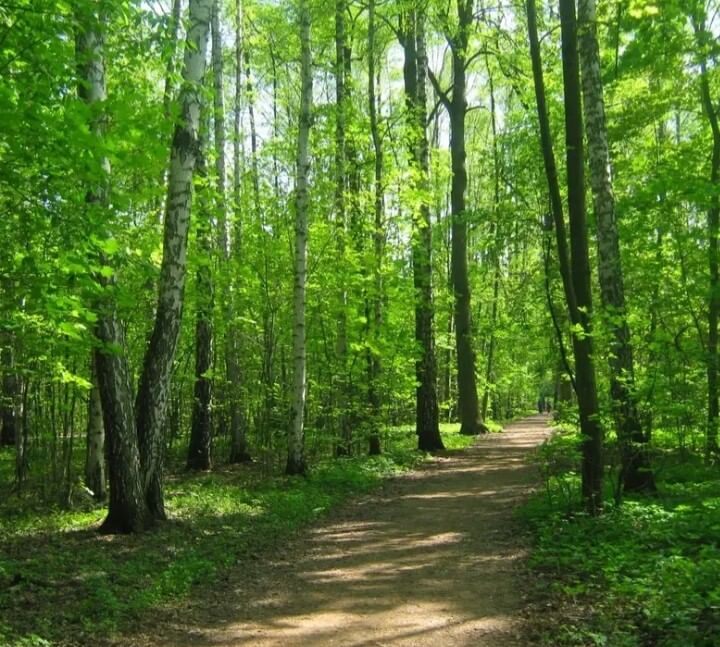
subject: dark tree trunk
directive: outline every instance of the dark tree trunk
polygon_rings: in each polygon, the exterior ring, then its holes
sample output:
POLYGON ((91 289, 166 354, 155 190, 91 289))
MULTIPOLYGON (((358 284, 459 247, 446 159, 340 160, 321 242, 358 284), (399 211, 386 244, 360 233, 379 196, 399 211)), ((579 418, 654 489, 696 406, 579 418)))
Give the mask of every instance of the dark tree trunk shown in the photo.
POLYGON ((209 470, 211 466, 213 380, 209 374, 212 367, 214 330, 213 325, 214 287, 211 267, 213 251, 210 203, 206 196, 207 188, 203 186, 207 173, 202 149, 198 154, 197 173, 200 182, 196 189, 198 206, 200 216, 197 228, 197 242, 199 262, 196 277, 196 290, 197 296, 195 338, 195 371, 194 396, 191 423, 191 429, 186 466, 188 470, 209 470))
MULTIPOLYGON (((373 278, 372 311, 369 318, 372 342, 380 338, 383 318, 382 306, 383 302, 383 279, 382 272, 385 237, 383 187, 383 151, 379 128, 375 82, 375 36, 375 0, 369 0, 368 11, 368 93, 370 124, 374 155, 374 211, 373 244, 374 257, 373 278)), ((369 438, 369 455, 377 455, 381 453, 380 431, 381 419, 381 396, 380 392, 381 358, 378 351, 374 349, 368 349, 368 396, 372 409, 371 431, 369 438)))
POLYGON ((453 87, 451 100, 446 103, 450 118, 450 144, 452 175, 451 192, 452 243, 451 252, 451 271, 454 299, 454 313, 458 385, 458 414, 461 424, 461 434, 476 435, 488 431, 481 418, 476 385, 476 360, 472 340, 470 288, 468 274, 467 251, 467 219, 465 198, 467 187, 465 123, 467 109, 466 88, 466 73, 468 46, 468 33, 473 17, 473 3, 466 0, 457 0, 458 24, 456 33, 448 38, 452 52, 453 87))
POLYGON ((592 314, 591 275, 588 248, 588 236, 585 209, 584 163, 583 150, 583 129, 577 41, 577 28, 575 10, 575 0, 560 0, 560 6, 566 139, 566 154, 572 278, 577 307, 577 319, 582 331, 573 331, 573 344, 575 359, 575 372, 582 437, 582 495, 589 512, 595 514, 602 509, 603 499, 602 485, 603 475, 603 432, 600 422, 592 344, 591 318, 592 314))
POLYGON ((3 334, 1 338, 3 345, 0 351, 0 365, 2 372, 2 390, 0 402, 0 423, 2 427, 0 433, 0 446, 14 446, 17 431, 16 408, 15 404, 18 396, 18 381, 15 371, 13 346, 13 339, 11 334, 3 334))
MULTIPOLYGON (((436 384, 437 374, 433 323, 434 313, 432 294, 432 240, 430 210, 426 197, 422 197, 413 208, 412 258, 415 295, 415 338, 421 353, 416 362, 416 431, 418 438, 418 448, 425 451, 434 451, 444 448, 439 431, 439 417, 436 384)), ((412 163, 417 172, 416 187, 418 194, 426 196, 429 183, 429 153, 426 132, 426 94, 427 64, 424 34, 424 16, 420 8, 403 15, 400 33, 401 44, 404 50, 404 64, 403 69, 409 136, 409 146, 412 163)))
POLYGON ((718 323, 720 316, 720 264, 718 251, 720 230, 720 126, 718 118, 718 110, 713 102, 707 68, 708 60, 707 50, 713 39, 706 26, 706 18, 704 14, 691 16, 699 52, 700 66, 700 88, 703 110, 710 126, 712 135, 712 151, 710 175, 710 182, 713 188, 707 213, 709 285, 708 310, 707 374, 708 382, 708 417, 706 437, 706 455, 711 456, 720 454, 720 447, 718 443, 718 430, 720 411, 718 384, 718 373, 720 366, 718 355, 718 323))
POLYGON ((575 382, 580 414, 582 462, 582 495, 588 510, 595 514, 602 507, 602 429, 599 423, 597 394, 590 333, 591 299, 587 233, 585 217, 582 125, 574 0, 560 0, 561 17, 568 183, 568 200, 572 257, 571 264, 547 109, 537 28, 535 0, 526 0, 529 38, 542 149, 558 250, 560 271, 570 319, 576 331, 573 335, 573 348, 576 372, 575 382))

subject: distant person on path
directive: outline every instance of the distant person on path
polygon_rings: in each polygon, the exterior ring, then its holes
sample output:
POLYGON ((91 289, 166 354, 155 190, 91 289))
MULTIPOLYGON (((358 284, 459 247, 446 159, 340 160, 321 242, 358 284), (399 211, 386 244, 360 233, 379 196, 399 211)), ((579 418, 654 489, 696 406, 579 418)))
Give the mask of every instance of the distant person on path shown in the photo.
POLYGON ((543 397, 542 396, 538 398, 537 407, 538 413, 543 413, 545 410, 545 402, 543 397))

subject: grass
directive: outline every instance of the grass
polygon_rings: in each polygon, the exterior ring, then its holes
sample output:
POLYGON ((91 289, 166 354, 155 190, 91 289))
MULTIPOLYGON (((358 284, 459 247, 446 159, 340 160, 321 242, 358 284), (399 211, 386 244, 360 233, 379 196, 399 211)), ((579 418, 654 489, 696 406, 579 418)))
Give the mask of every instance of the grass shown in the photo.
MULTIPOLYGON (((94 531, 104 516, 104 508, 90 506, 84 510, 61 510, 35 506, 31 499, 9 498, 0 507, 0 644, 14 647, 43 646, 56 644, 93 644, 95 637, 123 631, 143 612, 189 595, 198 583, 213 583, 238 562, 258 558, 343 501, 377 487, 384 479, 415 467, 426 456, 413 450, 415 439, 412 426, 388 429, 386 441, 391 449, 381 456, 322 461, 316 464, 307 478, 263 477, 256 466, 227 466, 211 473, 170 475, 167 484, 167 505, 172 520, 141 536, 101 537, 94 531)), ((458 434, 458 425, 442 425, 443 440, 450 450, 470 445, 475 439, 458 434)))
POLYGON ((539 452, 539 462, 548 486, 544 492, 538 492, 521 513, 536 539, 531 561, 539 607, 538 637, 543 644, 555 647, 575 646, 640 647, 711 647, 720 644, 720 472, 694 456, 659 448, 657 460, 658 492, 656 496, 627 498, 620 507, 613 507, 600 517, 592 518, 578 512, 576 505, 578 488, 576 437, 567 433, 560 434, 539 452))

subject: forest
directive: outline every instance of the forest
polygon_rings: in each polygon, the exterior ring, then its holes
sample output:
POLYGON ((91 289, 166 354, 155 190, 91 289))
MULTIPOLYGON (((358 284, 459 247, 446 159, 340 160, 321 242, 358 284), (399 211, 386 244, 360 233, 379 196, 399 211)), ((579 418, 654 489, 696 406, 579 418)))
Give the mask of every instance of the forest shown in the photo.
MULTIPOLYGON (((527 488, 496 524, 511 546, 525 546, 519 586, 506 577, 518 643, 432 635, 378 638, 377 644, 713 647, 720 639, 720 1, 706 0, 0 0, 0 644, 15 647, 59 645, 196 644, 160 635, 160 616, 262 568, 299 536, 358 500, 446 469, 522 470, 517 484, 498 472, 497 491, 527 488)), ((494 506, 492 480, 475 497, 447 505, 494 506)), ((317 637, 228 644, 330 645, 317 637)), ((468 535, 490 532, 479 522, 468 535)))

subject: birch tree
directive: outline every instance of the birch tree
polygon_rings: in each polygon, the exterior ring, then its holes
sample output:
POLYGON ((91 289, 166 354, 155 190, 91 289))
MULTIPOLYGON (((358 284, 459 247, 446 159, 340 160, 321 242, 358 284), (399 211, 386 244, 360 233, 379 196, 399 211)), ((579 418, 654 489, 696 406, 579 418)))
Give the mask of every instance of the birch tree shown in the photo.
POLYGON ((300 111, 298 125, 295 201, 294 274, 293 303, 293 371, 291 410, 291 424, 288 436, 288 454, 286 474, 304 474, 306 470, 304 450, 304 423, 306 396, 306 327, 305 323, 309 197, 308 193, 309 157, 309 136, 312 123, 312 89, 311 19, 307 0, 298 0, 298 17, 301 53, 301 84, 300 111))
POLYGON ((608 360, 610 369, 610 391, 613 413, 622 454, 621 481, 626 491, 655 490, 654 481, 647 454, 647 434, 643 431, 636 401, 633 352, 626 312, 624 283, 616 218, 615 201, 610 173, 610 161, 597 34, 595 0, 579 0, 578 10, 580 63, 582 70, 582 91, 591 186, 597 231, 598 266, 601 300, 612 339, 608 360))

